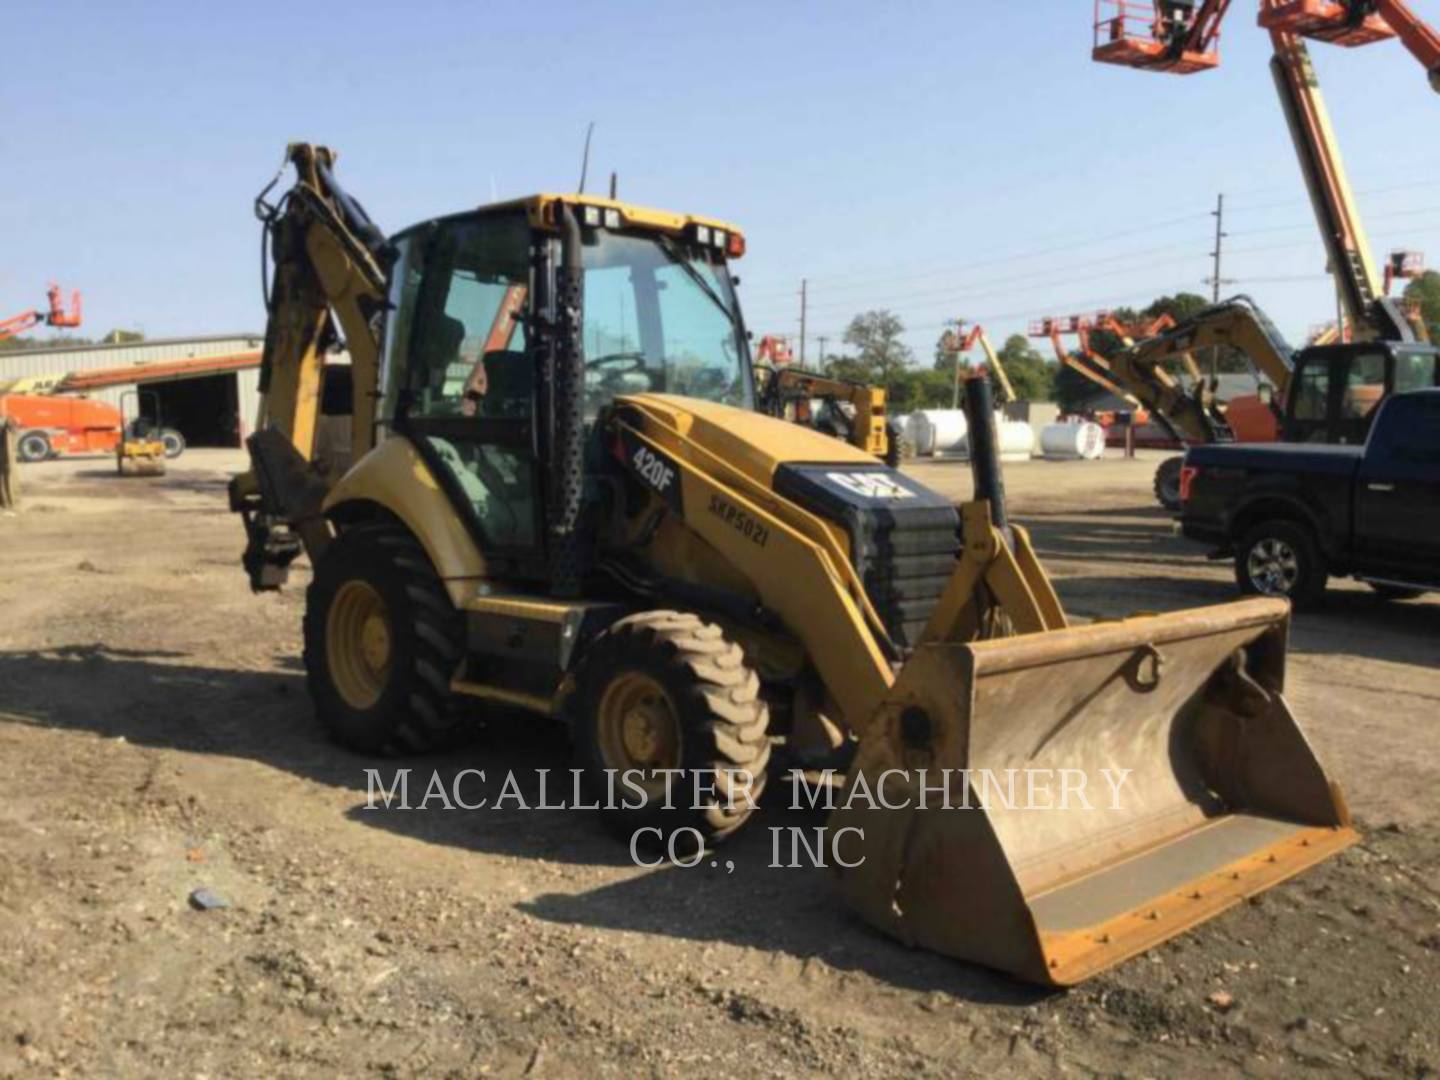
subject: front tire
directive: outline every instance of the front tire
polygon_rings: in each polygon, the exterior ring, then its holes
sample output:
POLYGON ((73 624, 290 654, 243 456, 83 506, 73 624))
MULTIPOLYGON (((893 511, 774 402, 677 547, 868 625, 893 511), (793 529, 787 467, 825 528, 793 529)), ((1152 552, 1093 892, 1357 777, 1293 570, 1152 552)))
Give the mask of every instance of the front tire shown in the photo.
POLYGON ((394 755, 426 752, 458 744, 464 732, 460 710, 456 709, 449 683, 463 655, 464 624, 421 546, 409 532, 397 525, 379 524, 346 529, 322 554, 307 592, 304 622, 304 658, 308 688, 320 719, 334 741, 360 753, 394 755))
POLYGON ((30 463, 46 460, 52 455, 53 449, 48 437, 44 432, 32 431, 21 435, 17 441, 16 451, 20 461, 30 463))
POLYGON ((691 613, 656 609, 623 618, 596 640, 579 667, 573 715, 577 756, 594 794, 601 799, 607 824, 624 837, 634 837, 639 830, 653 827, 664 841, 684 828, 694 828, 705 841, 718 840, 736 831, 748 819, 764 787, 770 754, 767 706, 760 694, 760 680, 738 644, 726 638, 721 628, 691 613), (664 769, 682 770, 668 776, 669 807, 664 769))
POLYGON ((886 424, 886 451, 883 458, 884 465, 892 469, 899 469, 904 458, 903 447, 903 435, 897 424, 886 424))
POLYGON ((1164 460, 1156 471, 1153 486, 1156 498, 1165 509, 1178 512, 1182 507, 1180 492, 1180 480, 1184 457, 1177 456, 1164 460))
POLYGON ((1324 595, 1328 574, 1323 556, 1311 531, 1304 526, 1292 521, 1277 519, 1258 524, 1246 533, 1237 548, 1235 563, 1236 580, 1241 591, 1248 594, 1284 597, 1290 599, 1295 607, 1301 609, 1317 607, 1324 595))
POLYGON ((174 429, 164 428, 160 436, 164 449, 164 456, 168 459, 178 458, 186 448, 186 442, 182 434, 174 429))

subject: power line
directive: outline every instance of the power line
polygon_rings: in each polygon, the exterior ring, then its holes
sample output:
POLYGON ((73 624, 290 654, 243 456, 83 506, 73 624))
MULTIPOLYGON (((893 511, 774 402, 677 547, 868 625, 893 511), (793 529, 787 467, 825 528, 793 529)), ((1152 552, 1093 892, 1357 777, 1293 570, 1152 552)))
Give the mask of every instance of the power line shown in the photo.
MULTIPOLYGON (((1059 244, 987 259, 934 265, 911 270, 914 264, 905 264, 905 274, 870 271, 816 279, 829 292, 864 288, 878 282, 890 282, 927 277, 950 270, 966 270, 1042 258, 1069 250, 1128 236, 1149 233, 1213 216, 1213 211, 1181 216, 1121 230, 1112 230, 1059 244)), ((1357 190, 1356 194, 1377 194, 1405 190, 1440 187, 1440 181, 1419 181, 1412 183, 1391 185, 1357 190)), ((1278 226, 1236 230, 1231 234, 1237 236, 1314 229, 1314 221, 1278 226)), ((1367 214, 1366 220, 1380 220, 1433 212, 1426 207, 1367 214)), ((1286 206, 1304 205, 1304 199, 1292 198, 1240 208, 1240 212, 1286 206)), ((783 294, 774 290, 762 290, 752 295, 752 302, 790 294, 787 289, 783 294)), ((1236 212, 1233 204, 1227 212, 1236 212)), ((1056 238, 1066 234, 1050 234, 1056 238)))

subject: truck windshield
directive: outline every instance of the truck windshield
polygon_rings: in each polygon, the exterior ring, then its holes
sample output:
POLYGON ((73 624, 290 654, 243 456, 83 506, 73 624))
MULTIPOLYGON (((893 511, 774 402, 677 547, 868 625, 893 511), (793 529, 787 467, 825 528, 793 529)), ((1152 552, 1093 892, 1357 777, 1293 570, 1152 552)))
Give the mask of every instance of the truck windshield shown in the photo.
POLYGON ((586 415, 592 417, 617 394, 648 392, 672 393, 751 409, 753 397, 748 351, 738 316, 736 299, 724 261, 716 252, 658 236, 597 230, 586 238, 584 249, 584 343, 586 366, 586 415))

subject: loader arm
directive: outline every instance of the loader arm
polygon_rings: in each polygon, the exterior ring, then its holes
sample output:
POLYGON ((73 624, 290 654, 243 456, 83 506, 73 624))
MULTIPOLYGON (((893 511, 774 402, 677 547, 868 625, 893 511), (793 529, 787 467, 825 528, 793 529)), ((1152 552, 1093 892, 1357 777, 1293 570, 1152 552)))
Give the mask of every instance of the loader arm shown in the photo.
POLYGON ((384 237, 334 179, 335 153, 324 147, 294 143, 286 150, 286 163, 294 167, 297 180, 276 205, 266 204, 264 191, 256 201, 275 265, 267 302, 267 326, 260 371, 261 408, 259 430, 248 440, 252 468, 231 482, 231 506, 244 516, 248 541, 244 561, 254 589, 271 589, 283 582, 285 569, 303 547, 313 560, 330 540, 330 529, 321 516, 321 501, 337 477, 334 467, 323 473, 314 460, 325 352, 342 339, 351 356, 353 392, 351 460, 364 455, 374 445, 380 347, 376 319, 385 301, 388 250, 384 237))

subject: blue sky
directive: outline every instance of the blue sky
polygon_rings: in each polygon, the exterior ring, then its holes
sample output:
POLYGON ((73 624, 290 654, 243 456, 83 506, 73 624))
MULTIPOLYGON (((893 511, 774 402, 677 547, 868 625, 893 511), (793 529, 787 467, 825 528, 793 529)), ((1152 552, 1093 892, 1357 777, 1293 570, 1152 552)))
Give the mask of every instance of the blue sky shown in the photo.
MULTIPOLYGON (((137 326, 153 337, 262 328, 257 228, 249 207, 290 140, 322 141, 342 150, 341 175, 385 230, 502 196, 574 187, 586 123, 596 121, 591 178, 618 171, 622 198, 729 218, 746 229, 750 253, 737 267, 753 331, 795 333, 800 278, 811 279, 811 357, 822 333, 833 347, 854 312, 883 305, 900 313, 923 360, 947 317, 982 318, 998 339, 1036 317, 1138 302, 1182 288, 1204 292, 1216 192, 1228 193, 1231 291, 1250 291, 1293 338, 1334 313, 1333 292, 1267 68, 1268 44, 1245 0, 1233 5, 1220 71, 1181 79, 1091 64, 1090 0, 810 4, 480 3, 117 3, 19 3, 9 15, 24 36, 0 68, 5 116, 0 315, 41 302, 47 280, 84 289, 88 332, 137 326)), ((1440 105, 1416 63, 1394 42, 1358 50, 1311 47, 1378 257, 1396 245, 1429 250, 1440 267, 1440 143, 1433 138, 1440 105)), ((1440 4, 1418 0, 1419 12, 1440 21, 1440 4)))

